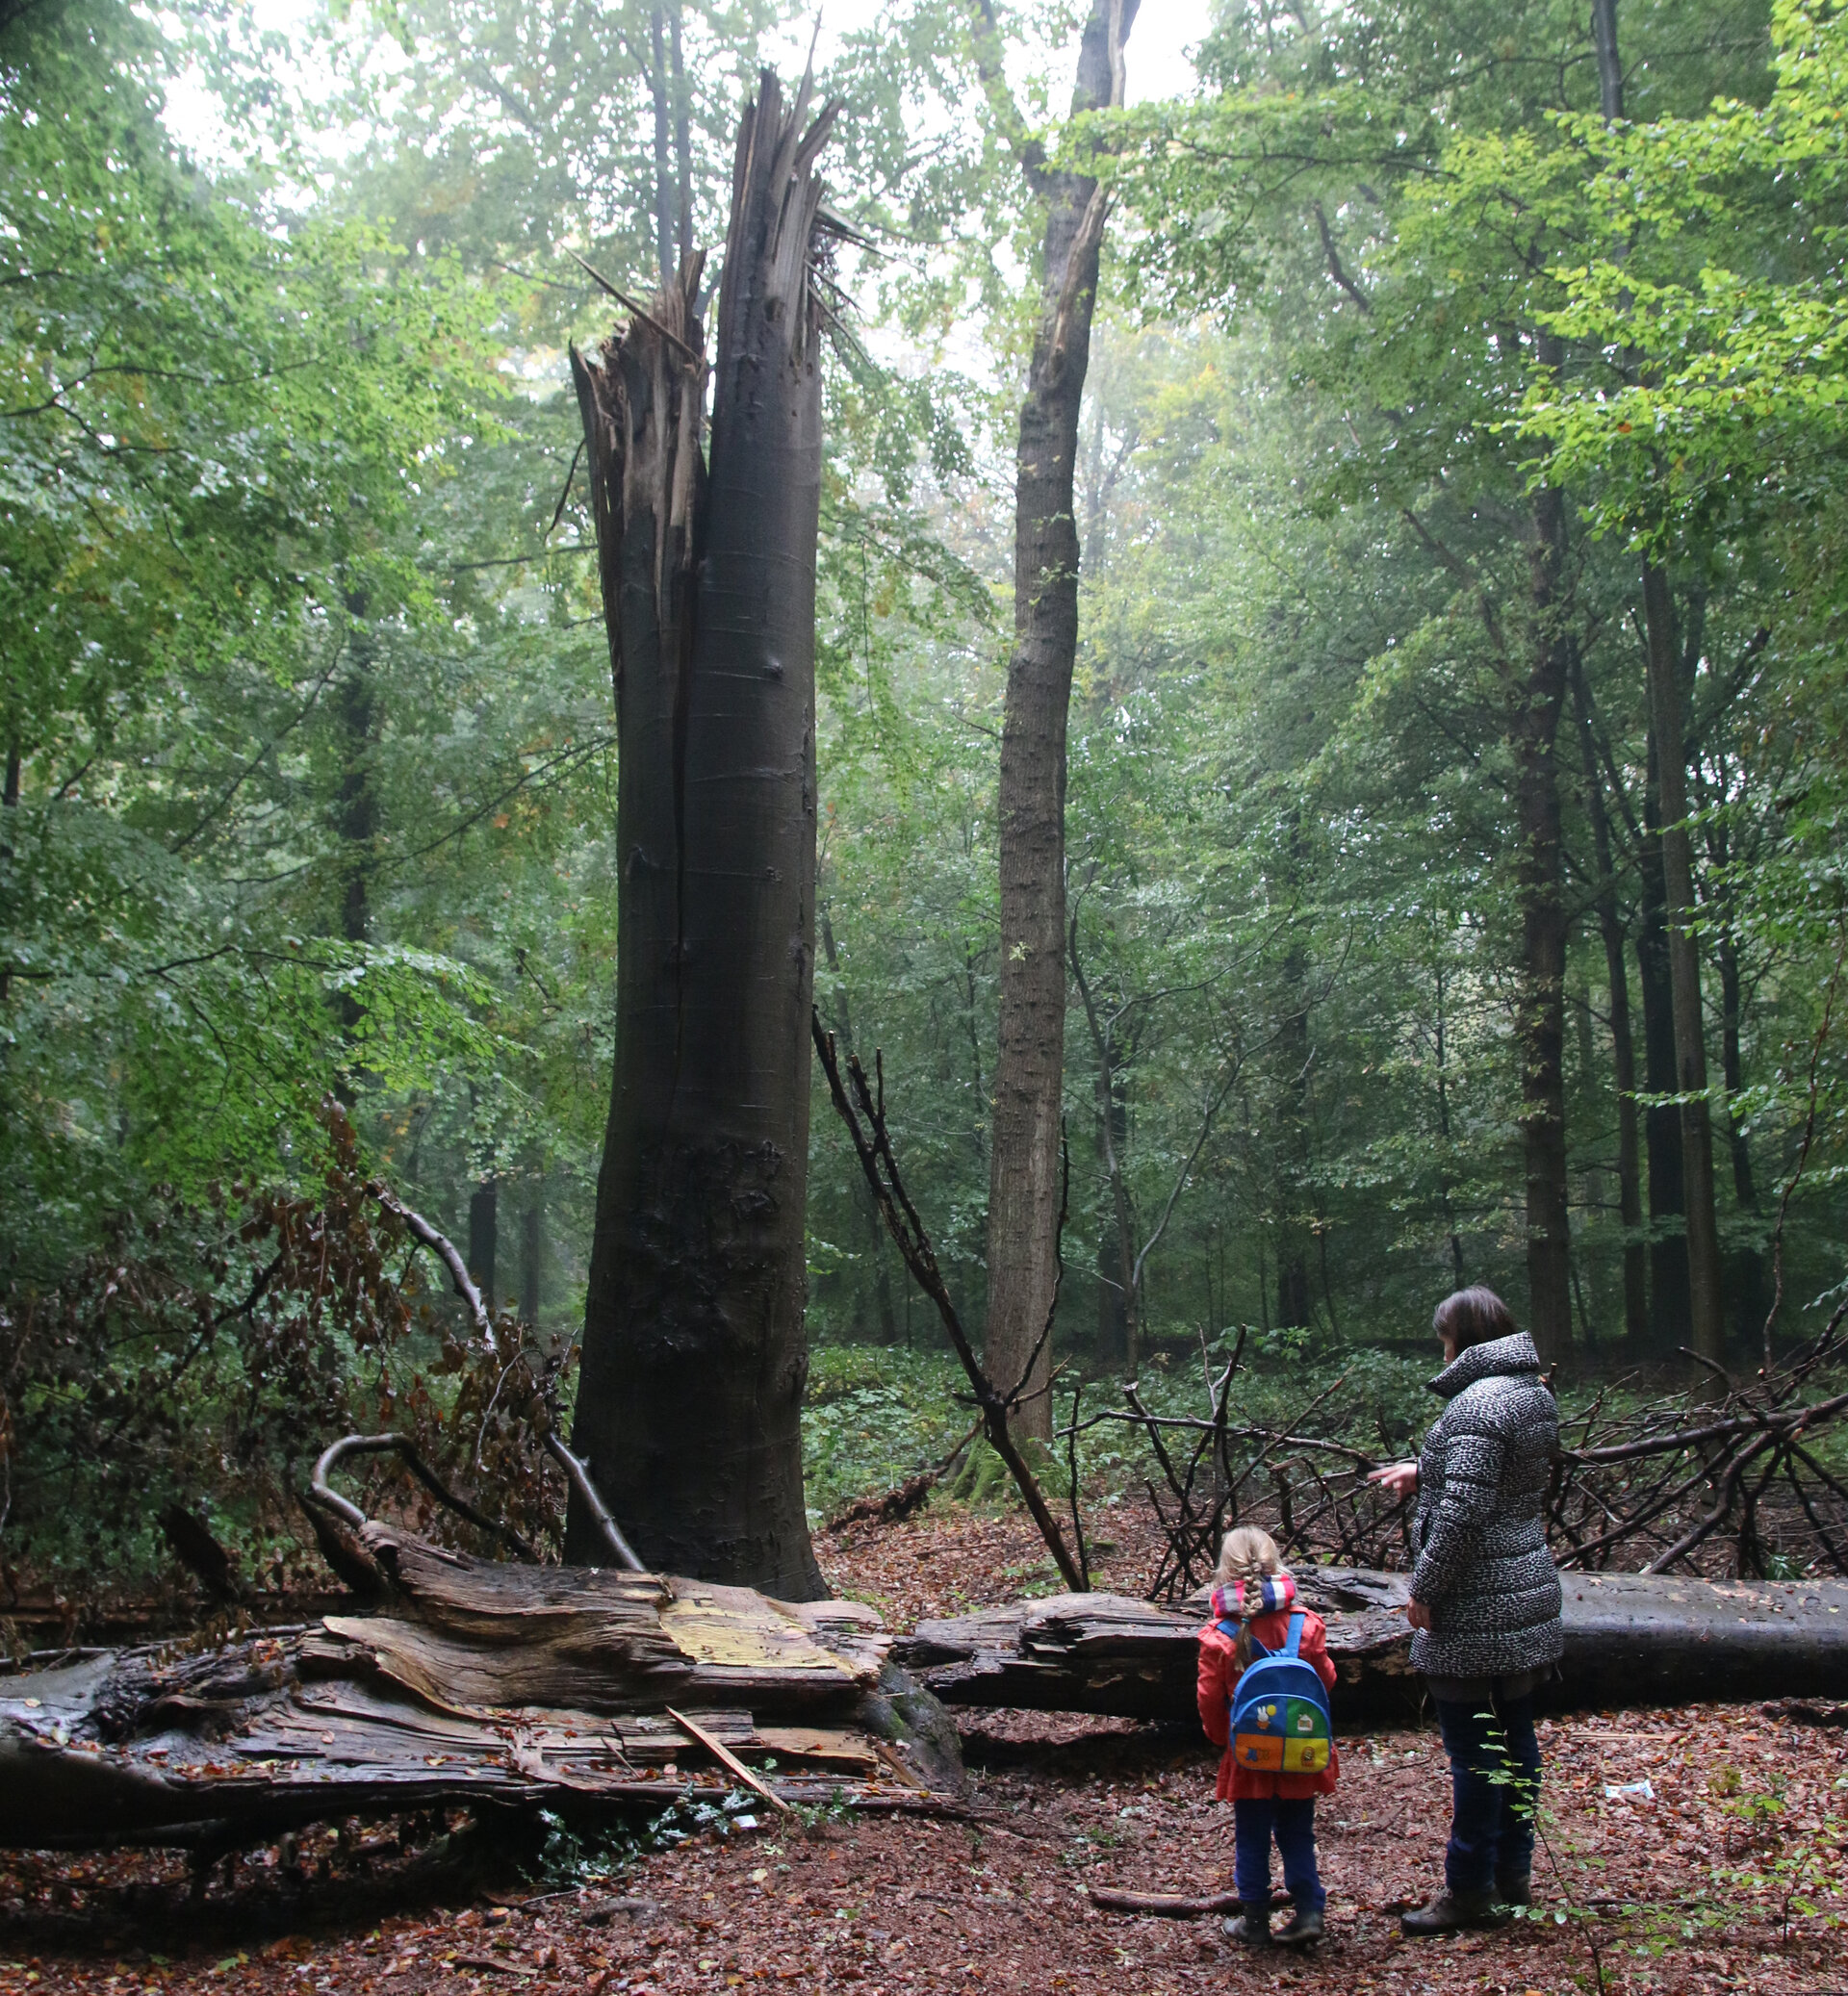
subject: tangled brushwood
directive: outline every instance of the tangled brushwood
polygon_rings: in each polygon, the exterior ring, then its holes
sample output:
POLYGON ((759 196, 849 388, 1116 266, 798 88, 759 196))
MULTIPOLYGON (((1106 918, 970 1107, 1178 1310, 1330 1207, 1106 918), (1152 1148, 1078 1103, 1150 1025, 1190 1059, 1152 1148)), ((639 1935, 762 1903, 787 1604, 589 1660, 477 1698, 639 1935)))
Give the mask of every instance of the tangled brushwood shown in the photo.
MULTIPOLYGON (((1828 1574, 1848 1576, 1848 1467, 1835 1460, 1848 1400, 1842 1386, 1844 1303, 1809 1343, 1746 1383, 1720 1374, 1689 1392, 1640 1397, 1630 1381, 1616 1381, 1564 1420, 1547 1498, 1548 1532, 1556 1559, 1567 1570, 1663 1573, 1678 1567, 1706 1576, 1778 1577, 1828 1574)), ((1144 1484, 1166 1544, 1149 1590, 1150 1599, 1178 1599, 1210 1575, 1222 1533, 1240 1523, 1261 1523, 1298 1559, 1387 1569, 1409 1565, 1412 1497, 1391 1500, 1366 1479, 1385 1459, 1355 1444, 1368 1425, 1367 1410, 1345 1399, 1340 1378, 1283 1426, 1257 1426, 1237 1420, 1234 1392, 1245 1360, 1243 1336, 1230 1360, 1207 1376, 1204 1417, 1151 1412, 1133 1382, 1122 1387, 1123 1406, 1074 1414, 1066 1437, 1113 1423, 1142 1432, 1159 1473, 1144 1484)))
MULTIPOLYGON (((64 1598, 45 1591, 50 1576, 82 1574, 95 1590, 141 1588, 173 1549, 221 1599, 325 1586, 303 1528, 312 1467, 333 1435, 382 1428, 400 1434, 447 1486, 478 1496, 478 1510, 534 1545, 558 1545, 565 1481, 546 1445, 558 1380, 572 1351, 542 1348, 512 1314, 491 1314, 453 1268, 431 1288, 424 1251, 455 1250, 364 1170, 346 1113, 331 1100, 321 1109, 329 1153, 318 1190, 296 1196, 232 1185, 200 1208, 168 1201, 153 1219, 120 1235, 55 1291, 11 1291, 0 1301, 0 1510, 8 1548, 0 1612, 40 1619, 64 1598), (442 1292, 463 1294, 459 1312, 442 1292)), ((439 1539, 487 1549, 480 1528, 374 1455, 366 1466, 380 1509, 439 1539)))

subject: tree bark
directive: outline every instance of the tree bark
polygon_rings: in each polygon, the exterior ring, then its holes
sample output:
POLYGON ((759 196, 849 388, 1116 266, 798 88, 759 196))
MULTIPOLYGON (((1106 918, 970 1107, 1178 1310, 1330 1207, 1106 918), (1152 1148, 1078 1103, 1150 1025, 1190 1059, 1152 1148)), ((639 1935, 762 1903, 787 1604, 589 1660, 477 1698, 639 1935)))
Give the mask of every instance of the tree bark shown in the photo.
POLYGON ((541 1184, 536 1182, 530 1188, 522 1221, 519 1309, 521 1319, 529 1326, 536 1325, 541 1301, 543 1247, 543 1200, 541 1184))
MULTIPOLYGON (((824 1594, 803 1509, 800 1410, 807 1360, 803 1322, 815 869, 813 616, 821 456, 819 311, 809 273, 822 188, 813 167, 835 113, 826 109, 805 132, 807 86, 786 112, 776 77, 767 70, 740 129, 717 335, 709 478, 700 457, 705 337, 694 313, 702 264, 694 257, 596 367, 573 353, 587 443, 622 746, 616 1065, 593 1236, 575 1446, 643 1555, 658 1566, 805 1599, 824 1594)), ((573 1501, 566 1557, 588 1562, 601 1554, 593 1521, 573 1501)))
MULTIPOLYGON (((863 1176, 855 1175, 853 1196, 856 1212, 867 1235, 866 1261, 872 1273, 878 1343, 888 1346, 897 1343, 899 1336, 886 1254, 886 1230, 863 1176)), ((857 1053, 848 992, 839 973, 838 954, 828 905, 822 902, 817 909, 823 955, 831 975, 835 979, 833 1010, 835 1034, 849 1056, 857 1053)))
POLYGON ((1139 1361, 1130 1285, 1134 1262, 1133 1243, 1134 1224, 1121 1168, 1128 1138, 1126 1087, 1114 1043, 1107 1038, 1100 1054, 1096 1094, 1098 1154, 1110 1197, 1110 1211, 1100 1233, 1098 1255, 1098 1297, 1097 1360, 1102 1367, 1123 1369, 1124 1376, 1133 1378, 1139 1361))
POLYGON ((475 1281, 491 1315, 495 1307, 498 1255, 498 1180, 491 1174, 481 1180, 471 1196, 469 1212, 469 1246, 466 1260, 468 1270, 475 1281))
MULTIPOLYGON (((21 753, 17 742, 10 742, 7 750, 4 768, 4 779, 0 780, 0 808, 10 813, 16 810, 20 803, 22 764, 21 753)), ((0 861, 10 861, 13 858, 11 826, 0 832, 0 861)), ((11 974, 0 970, 0 1005, 4 1005, 10 996, 11 974)))
MULTIPOLYGON (((1275 1150, 1277 1154, 1274 1192, 1279 1206, 1276 1241, 1276 1319, 1279 1329, 1313 1325, 1308 1261, 1308 1232, 1302 1212, 1309 1200, 1312 1048, 1309 1027, 1306 950, 1298 934, 1293 934, 1280 966, 1285 1011, 1278 1024, 1277 1044, 1280 1083, 1275 1150)), ((1300 889, 1301 834, 1299 819, 1293 821, 1287 845, 1293 894, 1300 889)))
POLYGON ((851 1602, 799 1607, 748 1591, 669 1576, 478 1561, 372 1524, 363 1530, 372 1574, 387 1590, 382 1613, 332 1613, 317 1627, 253 1631, 220 1644, 76 1653, 59 1667, 0 1681, 0 1847, 80 1848, 141 1843, 236 1849, 312 1823, 455 1803, 546 1806, 582 1815, 660 1804, 685 1789, 715 1803, 732 1783, 740 1755, 762 1761, 780 1803, 895 1806, 951 1800, 962 1785, 955 1738, 931 1700, 886 1661, 889 1643, 873 1612, 851 1602))
POLYGON ((1680 1119, 1686 1202, 1691 1346, 1702 1357, 1721 1365, 1725 1354, 1723 1291, 1715 1209, 1707 1064, 1698 948, 1691 927, 1696 911, 1687 809, 1681 699, 1673 632, 1673 606, 1666 572, 1656 562, 1644 562, 1643 586, 1650 708, 1656 744, 1662 822, 1661 844, 1668 926, 1668 951, 1676 1060, 1676 1089, 1682 1097, 1680 1119))
MULTIPOLYGON (((1736 938, 1730 927, 1721 933, 1716 953, 1721 982, 1723 1080, 1728 1098, 1727 1130, 1735 1206, 1742 1220, 1755 1226, 1758 1218, 1758 1201, 1748 1138, 1735 1105, 1743 1085, 1741 1034, 1742 1014, 1742 982, 1736 938)), ((1769 1303, 1764 1254, 1757 1241, 1748 1239, 1735 1250, 1729 1284, 1735 1336, 1743 1343, 1756 1340, 1761 1333, 1769 1303)))
MULTIPOLYGON (((1550 1710, 1679 1702, 1697 1685, 1703 1699, 1758 1702, 1769 1697, 1837 1696, 1848 1658, 1848 1581, 1806 1579, 1796 1585, 1707 1582, 1680 1575, 1563 1573, 1565 1652, 1560 1678, 1541 1695, 1550 1710)), ((1016 1602, 952 1619, 921 1622, 893 1647, 897 1659, 948 1705, 1049 1709, 1193 1722, 1199 1627, 1209 1608, 1203 1593, 1175 1612, 1127 1598, 1092 1593, 1016 1602)), ((1423 1679, 1410 1670, 1405 1575, 1332 1566, 1295 1570, 1302 1601, 1323 1615, 1338 1680, 1330 1699, 1338 1727, 1412 1723, 1424 1696, 1423 1679)))
POLYGON ((1582 663, 1574 657, 1573 678, 1588 814, 1592 823, 1596 867, 1596 908, 1606 965, 1614 1086, 1617 1104, 1619 1204, 1622 1229, 1625 1336, 1632 1351, 1641 1349, 1648 1340, 1647 1245, 1642 1225, 1641 1167, 1634 1051, 1626 956, 1626 930, 1618 900, 1612 839, 1582 663))
MULTIPOLYGON (((1560 807, 1555 750, 1572 653, 1563 624, 1566 548, 1565 499, 1557 487, 1540 486, 1534 497, 1527 574, 1533 623, 1531 657, 1514 726, 1520 842, 1517 876, 1523 926, 1523 973, 1517 1010, 1517 1044, 1520 1056, 1530 1329, 1544 1363, 1566 1357, 1572 1345, 1567 1162, 1564 1082, 1564 980, 1567 939, 1560 807)), ((1542 365, 1557 368, 1561 359, 1557 340, 1543 334, 1537 343, 1542 365)))
MULTIPOLYGON (((1015 643, 1006 687, 997 803, 1001 961, 987 1249, 988 1284, 985 1364, 990 1378, 1012 1384, 1027 1366, 1054 1302, 1061 1190, 1061 1124, 1065 1001, 1065 818, 1067 718, 1078 633, 1079 544, 1074 514, 1074 471, 1106 205, 1103 190, 1088 176, 1049 171, 1031 141, 1021 157, 1030 188, 1046 201, 1040 321, 1018 424, 1014 559, 1015 643)), ((1122 46, 1139 0, 1093 0, 1081 39, 1073 116, 1122 102, 1122 46)), ((1024 1435, 1049 1440, 1051 1340, 1045 1341, 1014 1425, 1024 1435)), ((1002 88, 997 55, 986 79, 991 91, 1002 88)))
POLYGON ((683 251, 676 252, 676 197, 670 159, 670 135, 673 119, 662 8, 655 6, 650 13, 650 84, 654 119, 654 157, 655 175, 655 230, 659 283, 664 290, 673 283, 683 251))
MULTIPOLYGON (((1678 1112, 1671 1106, 1652 1103, 1645 1114, 1650 1226, 1650 1347, 1657 1355, 1686 1341, 1689 1310, 1683 1163, 1678 1112)), ((1641 916, 1636 944, 1644 1024, 1645 1086, 1651 1095, 1674 1094, 1676 1087, 1675 1042, 1666 922, 1666 889, 1660 840, 1659 760, 1653 726, 1649 730, 1643 836, 1639 852, 1641 916)))

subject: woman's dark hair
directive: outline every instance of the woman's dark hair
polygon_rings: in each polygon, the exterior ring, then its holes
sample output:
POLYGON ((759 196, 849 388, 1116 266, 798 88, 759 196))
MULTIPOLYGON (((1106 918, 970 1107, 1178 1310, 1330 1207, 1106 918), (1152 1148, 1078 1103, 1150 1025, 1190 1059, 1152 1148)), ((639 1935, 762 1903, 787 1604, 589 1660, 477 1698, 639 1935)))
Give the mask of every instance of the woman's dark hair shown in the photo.
POLYGON ((1440 1340, 1452 1344, 1458 1354, 1476 1345, 1515 1335, 1518 1327, 1506 1304, 1491 1290, 1481 1285, 1457 1291, 1446 1298, 1434 1313, 1433 1327, 1440 1340))

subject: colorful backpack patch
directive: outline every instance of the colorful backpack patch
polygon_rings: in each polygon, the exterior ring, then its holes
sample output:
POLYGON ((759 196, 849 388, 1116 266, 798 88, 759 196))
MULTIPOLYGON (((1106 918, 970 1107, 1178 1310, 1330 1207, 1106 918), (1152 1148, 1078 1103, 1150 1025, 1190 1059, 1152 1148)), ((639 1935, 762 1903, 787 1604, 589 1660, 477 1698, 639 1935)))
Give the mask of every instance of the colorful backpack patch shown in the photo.
MULTIPOLYGON (((1315 1774, 1325 1770, 1331 1758, 1332 1727, 1325 1687, 1316 1669, 1298 1656, 1304 1615, 1300 1610, 1292 1614, 1286 1643, 1277 1652, 1265 1651, 1252 1636, 1254 1659, 1239 1678, 1230 1703, 1231 1747, 1237 1765, 1255 1771, 1287 1774, 1315 1774)), ((1236 1634, 1236 1625, 1219 1625, 1226 1633, 1236 1634)))

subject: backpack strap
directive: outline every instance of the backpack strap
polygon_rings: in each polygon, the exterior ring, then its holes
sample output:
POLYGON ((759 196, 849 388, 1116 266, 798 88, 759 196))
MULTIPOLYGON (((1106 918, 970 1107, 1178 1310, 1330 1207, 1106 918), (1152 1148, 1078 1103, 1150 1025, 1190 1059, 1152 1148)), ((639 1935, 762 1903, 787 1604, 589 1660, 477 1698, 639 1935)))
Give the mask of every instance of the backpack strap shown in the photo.
POLYGON ((1304 1625, 1304 1613, 1299 1610, 1293 1613, 1290 1619, 1287 1640, 1282 1650, 1278 1653, 1291 1658, 1296 1658, 1299 1653, 1299 1646, 1304 1625))

